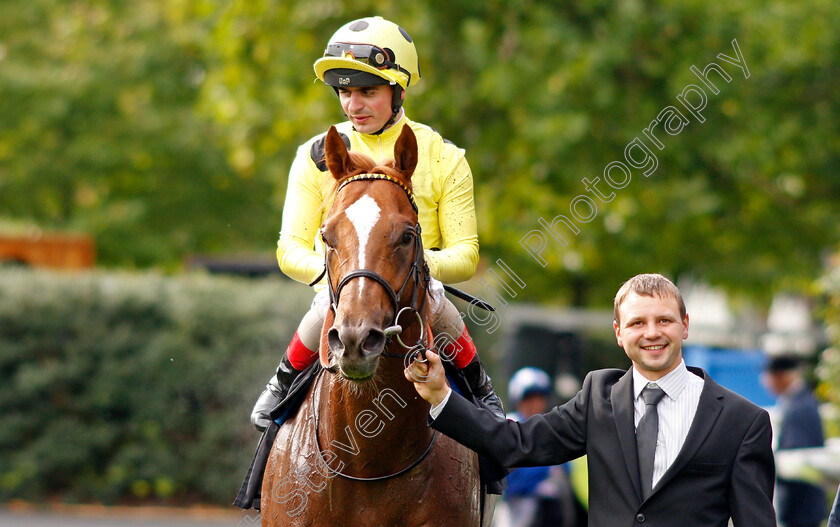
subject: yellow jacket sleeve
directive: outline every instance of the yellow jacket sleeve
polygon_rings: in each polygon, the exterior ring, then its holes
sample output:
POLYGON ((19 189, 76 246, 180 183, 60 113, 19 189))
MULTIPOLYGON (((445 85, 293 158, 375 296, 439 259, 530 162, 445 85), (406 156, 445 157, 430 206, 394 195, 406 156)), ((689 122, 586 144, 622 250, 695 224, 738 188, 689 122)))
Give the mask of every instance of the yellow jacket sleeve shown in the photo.
POLYGON ((290 170, 277 249, 277 259, 282 272, 294 280, 308 284, 320 274, 324 267, 324 256, 315 250, 316 237, 326 210, 324 203, 327 196, 323 174, 315 165, 308 154, 309 142, 299 148, 290 170))
POLYGON ((437 162, 440 180, 440 198, 438 204, 438 222, 443 245, 439 251, 425 250, 425 256, 432 276, 445 283, 461 282, 472 277, 478 264, 479 248, 473 190, 473 180, 471 171, 462 151, 451 144, 443 143, 437 162))

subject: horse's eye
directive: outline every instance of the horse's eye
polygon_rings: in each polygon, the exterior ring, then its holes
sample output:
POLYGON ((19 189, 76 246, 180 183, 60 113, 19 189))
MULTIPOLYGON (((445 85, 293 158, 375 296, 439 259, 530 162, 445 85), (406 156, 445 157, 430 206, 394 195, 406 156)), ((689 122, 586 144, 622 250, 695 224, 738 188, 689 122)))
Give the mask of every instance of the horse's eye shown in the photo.
POLYGON ((401 241, 402 245, 407 245, 411 243, 412 242, 414 238, 414 234, 410 231, 406 231, 403 235, 401 241))
POLYGON ((332 245, 329 240, 328 240, 326 231, 323 229, 321 229, 320 232, 321 239, 324 245, 328 248, 332 248, 332 245))

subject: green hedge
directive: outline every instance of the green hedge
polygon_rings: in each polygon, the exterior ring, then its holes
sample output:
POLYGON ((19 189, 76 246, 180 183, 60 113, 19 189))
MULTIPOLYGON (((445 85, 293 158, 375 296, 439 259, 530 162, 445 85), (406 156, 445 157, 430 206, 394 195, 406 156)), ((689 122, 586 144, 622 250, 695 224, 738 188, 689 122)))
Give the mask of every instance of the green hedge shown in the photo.
POLYGON ((276 278, 253 281, 197 275, 169 278, 151 274, 55 274, 18 269, 0 269, 0 502, 15 498, 37 500, 59 497, 69 501, 199 501, 226 504, 232 501, 259 437, 247 420, 250 410, 312 297, 309 288, 276 278))

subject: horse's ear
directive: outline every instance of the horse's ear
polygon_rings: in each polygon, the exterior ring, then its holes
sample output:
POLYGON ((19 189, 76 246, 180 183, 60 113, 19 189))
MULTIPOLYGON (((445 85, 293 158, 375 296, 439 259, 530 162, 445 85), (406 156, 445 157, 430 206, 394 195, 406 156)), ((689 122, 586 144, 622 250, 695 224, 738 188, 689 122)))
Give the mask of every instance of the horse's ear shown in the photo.
POLYGON ((410 178, 416 167, 418 160, 418 149, 416 137, 410 126, 404 125, 400 135, 396 142, 394 151, 395 167, 398 171, 410 178))
POLYGON ((340 179, 350 171, 351 162, 347 147, 334 126, 330 126, 326 136, 325 147, 325 158, 327 166, 331 173, 336 179, 340 179))

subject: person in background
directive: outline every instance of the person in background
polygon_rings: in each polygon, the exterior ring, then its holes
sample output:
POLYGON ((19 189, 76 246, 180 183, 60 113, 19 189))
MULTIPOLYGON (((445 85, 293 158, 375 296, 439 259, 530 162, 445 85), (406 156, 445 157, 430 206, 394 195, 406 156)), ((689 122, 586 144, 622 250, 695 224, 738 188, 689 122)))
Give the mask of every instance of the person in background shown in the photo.
MULTIPOLYGON (((778 405, 781 411, 781 421, 777 435, 777 451, 791 449, 820 447, 824 446, 823 430, 818 410, 818 404, 804 378, 797 358, 790 356, 776 356, 768 360, 762 380, 769 390, 778 396, 778 405)), ((779 478, 777 476, 776 489, 776 504, 779 521, 784 527, 818 527, 825 518, 825 493, 820 487, 810 483, 779 478)))
MULTIPOLYGON (((582 507, 578 504, 572 491, 566 466, 537 466, 514 469, 507 477, 508 486, 504 496, 504 505, 507 509, 507 520, 502 520, 503 514, 497 510, 497 517, 501 520, 493 524, 500 527, 576 527, 580 516, 585 514, 582 507)), ((548 409, 548 400, 552 392, 552 383, 548 374, 543 370, 532 367, 526 367, 519 370, 512 376, 508 388, 508 397, 517 410, 507 415, 508 419, 516 421, 523 421, 548 409)))

